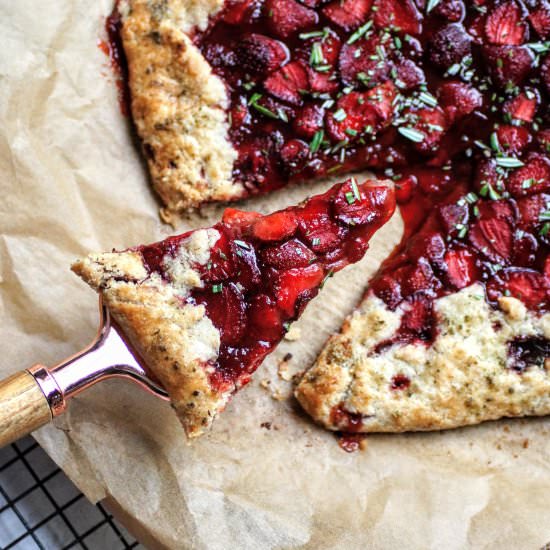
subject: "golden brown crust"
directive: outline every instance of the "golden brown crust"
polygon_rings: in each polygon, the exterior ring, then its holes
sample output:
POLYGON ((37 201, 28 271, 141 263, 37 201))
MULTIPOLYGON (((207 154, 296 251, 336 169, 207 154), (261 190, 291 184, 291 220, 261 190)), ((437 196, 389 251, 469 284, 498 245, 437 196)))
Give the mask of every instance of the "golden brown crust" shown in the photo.
POLYGON ((219 333, 205 314, 204 306, 181 305, 181 298, 189 287, 202 284, 196 273, 188 269, 172 269, 174 281, 167 283, 157 275, 147 275, 139 253, 127 252, 91 255, 74 263, 72 269, 101 294, 113 317, 166 390, 188 436, 193 437, 201 435, 211 424, 217 414, 226 404, 232 391, 219 392, 210 385, 208 375, 209 365, 217 356, 219 345, 219 333))
POLYGON ((361 307, 347 321, 341 333, 331 338, 316 362, 299 383, 295 393, 302 406, 316 421, 331 430, 344 429, 333 410, 339 407, 362 418, 362 432, 393 432, 435 430, 460 427, 498 418, 550 414, 550 358, 543 367, 533 365, 520 374, 509 367, 507 351, 508 342, 517 337, 533 336, 550 338, 550 314, 539 316, 530 313, 520 301, 513 298, 501 298, 500 309, 493 310, 486 302, 482 285, 473 286, 436 301, 439 333, 432 345, 396 344, 378 353, 374 351, 376 345, 391 337, 400 325, 400 311, 391 312, 375 295, 368 295, 361 307), (402 390, 390 389, 395 375, 405 375, 410 381, 410 386, 402 390))
POLYGON ((209 65, 186 33, 196 26, 205 27, 209 15, 217 12, 223 4, 223 0, 126 0, 119 5, 123 21, 121 35, 129 69, 129 83, 133 119, 142 142, 154 186, 169 210, 180 211, 211 201, 225 201, 238 198, 243 194, 243 186, 233 182, 231 176, 236 153, 227 136, 228 126, 225 110, 228 100, 224 85, 220 79, 213 74, 209 65))

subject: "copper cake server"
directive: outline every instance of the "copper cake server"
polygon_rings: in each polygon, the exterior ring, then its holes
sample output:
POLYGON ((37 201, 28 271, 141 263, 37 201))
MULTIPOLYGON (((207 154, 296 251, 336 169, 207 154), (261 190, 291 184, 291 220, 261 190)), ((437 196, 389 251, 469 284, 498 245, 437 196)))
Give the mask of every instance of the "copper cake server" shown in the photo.
POLYGON ((100 298, 100 320, 98 332, 91 344, 81 351, 52 367, 37 364, 27 369, 17 373, 0 382, 0 448, 24 436, 46 424, 66 410, 68 400, 96 383, 109 378, 125 378, 133 381, 149 392, 165 400, 169 399, 165 390, 149 375, 143 363, 125 340, 119 328, 114 325, 107 308, 103 304, 100 298))

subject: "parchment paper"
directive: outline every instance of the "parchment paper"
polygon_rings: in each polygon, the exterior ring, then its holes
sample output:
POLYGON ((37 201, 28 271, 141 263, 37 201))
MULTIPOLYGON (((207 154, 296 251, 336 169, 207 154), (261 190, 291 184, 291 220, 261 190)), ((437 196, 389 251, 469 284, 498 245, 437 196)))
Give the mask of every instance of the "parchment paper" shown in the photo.
MULTIPOLYGON (((360 296, 368 275, 401 237, 401 221, 397 218, 380 233, 365 261, 334 276, 298 324, 303 335, 298 342, 284 342, 259 370, 254 381, 234 399, 209 435, 189 445, 170 407, 123 380, 102 383, 71 402, 68 414, 35 435, 44 448, 93 502, 106 497, 153 544, 176 549, 368 548, 379 549, 408 548, 539 548, 550 539, 550 419, 493 422, 478 427, 444 433, 369 437, 366 451, 346 455, 337 445, 334 436, 314 426, 288 396, 291 386, 277 375, 278 362, 290 351, 293 373, 309 366, 329 333, 338 326, 360 296)), ((0 374, 4 377, 35 362, 54 363, 85 345, 94 336, 97 319, 97 297, 67 269, 79 254, 156 240, 172 231, 158 221, 158 203, 149 188, 147 176, 126 119, 121 116, 107 59, 96 45, 112 3, 107 0, 0 0, 0 310, 2 316, 0 374)), ((247 203, 246 207, 269 211, 327 187, 326 183, 247 203)), ((204 225, 217 218, 220 209, 213 208, 184 222, 179 229, 204 225)))

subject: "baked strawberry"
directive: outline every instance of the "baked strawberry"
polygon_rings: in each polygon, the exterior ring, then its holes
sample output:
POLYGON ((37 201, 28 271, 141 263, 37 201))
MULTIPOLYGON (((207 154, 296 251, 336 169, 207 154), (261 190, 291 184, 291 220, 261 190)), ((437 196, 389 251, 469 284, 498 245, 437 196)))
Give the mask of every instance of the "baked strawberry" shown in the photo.
POLYGON ((279 246, 273 246, 265 248, 261 253, 262 258, 265 263, 278 269, 282 269, 286 270, 291 268, 306 267, 316 260, 316 256, 307 246, 297 239, 292 239, 279 246))
POLYGON ((442 84, 438 89, 438 96, 439 104, 444 110, 450 123, 452 123, 468 115, 483 105, 483 98, 480 92, 475 88, 465 83, 458 81, 449 81, 442 84))
POLYGON ((468 33, 472 38, 473 43, 477 45, 482 45, 485 41, 485 31, 486 13, 479 13, 470 20, 467 24, 466 28, 468 33))
POLYGON ((395 81, 399 88, 403 90, 410 90, 415 88, 424 83, 425 83, 426 79, 424 72, 419 66, 410 59, 401 58, 394 62, 394 70, 397 77, 395 81))
POLYGON ((342 223, 350 226, 354 226, 360 224, 372 223, 377 215, 376 206, 371 201, 378 200, 378 196, 374 194, 370 193, 359 186, 354 177, 343 184, 335 195, 332 202, 335 218, 342 223))
POLYGON ((550 35, 550 3, 546 0, 540 0, 537 5, 530 13, 528 17, 531 24, 541 39, 546 40, 550 35))
POLYGON ((316 24, 318 20, 318 16, 315 11, 304 6, 294 0, 267 0, 264 7, 264 12, 267 19, 269 29, 273 34, 282 38, 287 38, 301 30, 316 24))
POLYGON ((285 172, 291 175, 298 173, 303 169, 307 161, 310 150, 308 145, 304 141, 297 139, 291 139, 284 144, 280 151, 281 162, 282 162, 285 172))
POLYGON ((448 250, 444 258, 446 266, 446 278, 448 283, 454 288, 458 290, 466 287, 470 285, 478 279, 479 270, 476 265, 476 259, 473 253, 466 248, 453 249, 448 250))
POLYGON ((519 86, 526 79, 534 65, 535 57, 531 49, 525 46, 505 45, 500 46, 485 46, 483 50, 489 72, 494 83, 499 87, 504 88, 508 85, 515 86, 519 86))
POLYGON ((500 296, 511 296, 519 299, 529 308, 535 310, 542 310, 548 307, 550 300, 550 282, 542 274, 535 270, 518 268, 508 268, 500 271, 487 283, 487 294, 489 299, 496 302, 500 296))
POLYGON ((498 167, 494 159, 483 159, 478 162, 476 168, 473 181, 473 189, 483 197, 498 198, 500 193, 504 188, 504 182, 502 172, 498 167))
POLYGON ((302 96, 308 88, 308 75, 305 66, 300 62, 291 62, 286 65, 269 76, 264 83, 265 89, 273 96, 294 105, 300 105, 302 102, 302 96))
POLYGON ((289 237, 295 233, 299 221, 293 211, 281 211, 261 218, 254 222, 252 229, 255 237, 263 241, 279 241, 289 237))
POLYGON ((500 125, 496 131, 498 142, 503 151, 516 154, 519 153, 527 147, 532 140, 530 132, 524 126, 506 125, 500 125))
POLYGON ((293 317, 300 314, 307 302, 313 298, 317 293, 325 275, 323 270, 318 264, 314 264, 303 268, 293 268, 282 272, 278 277, 274 284, 274 288, 277 296, 277 305, 283 312, 286 316, 293 317))
POLYGON ((248 327, 251 337, 259 341, 276 344, 280 340, 282 332, 284 334, 283 317, 282 312, 278 307, 275 299, 266 294, 261 293, 252 297, 248 310, 248 327))
POLYGON ((503 218, 494 217, 481 219, 472 224, 468 232, 468 240, 472 245, 482 256, 486 257, 489 261, 506 265, 510 264, 513 244, 513 228, 509 220, 503 218))
POLYGON ((364 93, 353 92, 341 98, 337 103, 338 110, 329 114, 328 123, 328 131, 333 139, 344 140, 353 140, 363 132, 371 134, 380 130, 390 123, 393 113, 393 102, 395 95, 395 88, 391 80, 364 93), (345 117, 340 116, 344 113, 345 117))
POLYGON ((550 154, 550 129, 543 129, 538 132, 536 137, 540 148, 544 153, 550 154))
POLYGON ((209 313, 209 317, 214 325, 220 332, 220 338, 224 343, 229 345, 238 343, 242 338, 246 329, 247 325, 245 298, 239 287, 235 283, 231 282, 221 286, 220 292, 210 292, 198 293, 196 300, 198 304, 203 304, 209 313))
POLYGON ((345 43, 340 52, 338 66, 341 78, 344 84, 358 86, 363 85, 370 88, 387 80, 391 68, 391 64, 387 57, 386 49, 379 38, 374 37, 372 38, 359 40, 351 44, 345 43))
POLYGON ((295 58, 313 66, 319 65, 324 66, 328 65, 332 67, 336 65, 342 44, 341 40, 337 33, 328 28, 324 28, 322 32, 316 33, 308 38, 303 38, 293 54, 295 58))
POLYGON ((308 103, 297 112, 293 122, 293 130, 301 137, 312 139, 316 133, 322 130, 324 118, 324 110, 316 104, 308 103))
POLYGON ((540 225, 541 214, 550 209, 550 194, 542 193, 524 197, 517 200, 520 219, 519 225, 523 230, 532 231, 540 225))
MULTIPOLYGON (((409 112, 407 117, 410 121, 410 127, 416 132, 418 137, 412 140, 415 148, 419 151, 425 153, 433 153, 438 147, 448 125, 446 116, 442 109, 438 107, 421 109, 409 112)), ((411 138, 405 133, 402 134, 409 139, 411 138)))
POLYGON ((455 238, 465 230, 468 226, 470 219, 468 206, 463 199, 457 202, 443 205, 439 207, 438 212, 440 223, 442 224, 445 234, 455 238))
POLYGON ((411 200, 417 187, 418 183, 417 177, 413 175, 409 175, 402 178, 395 183, 395 188, 396 200, 398 204, 404 204, 411 200))
POLYGON ((289 52, 285 45, 278 41, 261 34, 252 33, 244 38, 240 43, 237 49, 237 55, 239 60, 247 71, 254 73, 265 74, 273 71, 278 68, 289 59, 289 52))
POLYGON ((333 71, 321 71, 311 66, 307 66, 308 86, 307 90, 313 94, 330 94, 336 92, 340 87, 336 73, 333 71))
POLYGON ((445 253, 445 243, 443 237, 439 232, 424 229, 412 237, 407 243, 406 252, 410 260, 415 261, 421 258, 427 259, 431 264, 439 267, 445 253))
POLYGON ((259 8, 261 4, 260 0, 228 0, 221 15, 221 20, 232 25, 239 25, 250 21, 254 16, 255 12, 259 11, 259 8))
POLYGON ((372 0, 335 0, 323 8, 323 14, 332 22, 346 31, 352 31, 367 21, 367 16, 371 8, 372 0))
POLYGON ((428 341, 433 340, 434 332, 433 301, 430 297, 420 294, 415 294, 402 302, 403 314, 400 327, 398 332, 403 340, 407 341, 418 339, 428 341))
POLYGON ((535 116, 537 110, 539 99, 538 95, 535 91, 531 91, 528 93, 522 92, 512 99, 508 100, 503 107, 503 112, 512 120, 516 120, 524 122, 532 122, 535 116))
POLYGON ((452 23, 443 27, 436 32, 431 39, 428 46, 429 50, 429 57, 431 62, 444 71, 455 65, 460 64, 471 52, 471 44, 472 40, 471 36, 467 33, 462 24, 458 23, 452 23))
POLYGON ((539 153, 531 153, 527 158, 524 165, 513 172, 509 178, 506 186, 514 197, 519 197, 536 194, 542 192, 548 192, 550 189, 550 159, 546 156, 539 153))
POLYGON ((299 226, 301 236, 308 246, 317 254, 323 254, 335 249, 341 240, 342 231, 339 225, 332 221, 324 205, 313 201, 304 211, 299 226))
POLYGON ((511 0, 502 3, 488 13, 488 15, 485 26, 485 33, 488 41, 493 44, 502 45, 520 45, 525 41, 527 34, 527 27, 519 6, 515 1, 511 0))
POLYGON ((452 22, 459 22, 463 20, 465 13, 466 9, 463 0, 440 0, 435 6, 431 12, 452 22))
POLYGON ((412 0, 375 0, 373 7, 373 19, 375 26, 381 29, 391 28, 401 33, 415 35, 420 33, 422 17, 412 0))

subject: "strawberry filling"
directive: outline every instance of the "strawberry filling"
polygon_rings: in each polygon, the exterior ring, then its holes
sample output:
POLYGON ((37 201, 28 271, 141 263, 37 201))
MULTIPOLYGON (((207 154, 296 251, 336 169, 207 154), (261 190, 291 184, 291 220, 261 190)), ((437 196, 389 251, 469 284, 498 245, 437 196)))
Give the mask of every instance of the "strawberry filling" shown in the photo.
MULTIPOLYGON (((235 167, 235 178, 245 181, 251 193, 267 191, 289 182, 367 167, 396 181, 396 195, 406 222, 405 240, 371 283, 371 289, 392 308, 401 307, 405 313, 397 340, 430 342, 435 335, 432 300, 480 281, 486 285, 488 302, 497 307, 499 296, 518 296, 536 313, 550 311, 546 268, 549 244, 550 140, 549 135, 550 48, 543 40, 548 35, 548 7, 545 2, 529 7, 516 0, 490 0, 474 3, 452 0, 424 3, 390 0, 361 0, 257 2, 255 11, 237 25, 227 24, 227 14, 236 8, 231 3, 212 20, 207 30, 194 35, 195 43, 206 54, 214 43, 230 49, 258 33, 284 43, 290 58, 266 76, 242 69, 242 63, 222 65, 211 60, 214 70, 225 82, 233 105, 247 105, 250 116, 231 125, 229 137, 242 153, 235 167), (251 151, 262 149, 262 162, 251 162, 251 151), (261 108, 272 100, 270 114, 261 108)), ((367 219, 358 205, 335 200, 336 219, 326 220, 323 213, 311 211, 302 221, 302 240, 312 251, 327 253, 339 242, 341 224, 362 223, 367 219)), ((265 59, 279 59, 278 44, 265 59)), ((299 249, 289 244, 289 250, 296 257, 299 249)))
MULTIPOLYGON (((368 242, 374 232, 390 218, 395 208, 393 187, 380 183, 367 182, 361 185, 352 179, 332 188, 324 194, 310 198, 301 204, 266 216, 227 208, 221 222, 214 226, 221 236, 211 250, 209 262, 194 267, 201 275, 203 287, 193 289, 184 300, 186 304, 203 305, 208 317, 220 332, 220 351, 211 376, 212 385, 224 391, 245 384, 264 358, 282 338, 291 323, 299 317, 307 304, 318 292, 327 278, 350 263, 358 261, 368 248, 368 242)), ((181 242, 191 233, 187 233, 158 243, 138 248, 148 272, 160 273, 165 280, 170 280, 164 266, 166 256, 176 257, 181 242)))
MULTIPOLYGON (((265 193, 293 182, 366 168, 395 181, 397 199, 406 223, 404 240, 371 283, 371 288, 391 309, 401 307, 405 316, 396 340, 430 342, 436 335, 432 300, 480 281, 486 286, 488 303, 497 308, 501 296, 518 296, 536 315, 549 311, 550 183, 550 44, 550 14, 548 1, 493 0, 424 2, 405 0, 229 0, 205 30, 197 30, 192 39, 225 84, 229 98, 229 137, 238 153, 232 177, 244 183, 249 194, 265 193)), ((229 286, 205 304, 221 299, 232 310, 224 317, 213 317, 223 333, 231 327, 238 333, 222 346, 223 372, 240 372, 238 365, 261 360, 265 349, 234 345, 258 331, 268 334, 266 349, 280 336, 292 312, 296 315, 318 287, 320 276, 315 257, 336 269, 364 253, 364 241, 348 240, 357 224, 369 223, 369 209, 362 206, 363 199, 348 204, 346 190, 331 199, 330 209, 315 201, 295 218, 280 215, 264 218, 228 209, 222 232, 230 243, 236 227, 250 230, 262 249, 246 262, 238 255, 239 272, 252 284, 258 279, 269 281, 270 292, 246 297, 245 315, 238 306, 243 290, 229 286)), ((203 275, 214 284, 229 280, 236 269, 234 244, 222 252, 232 261, 216 258, 211 273, 203 275)), ((155 256, 153 248, 143 254, 155 256)))

